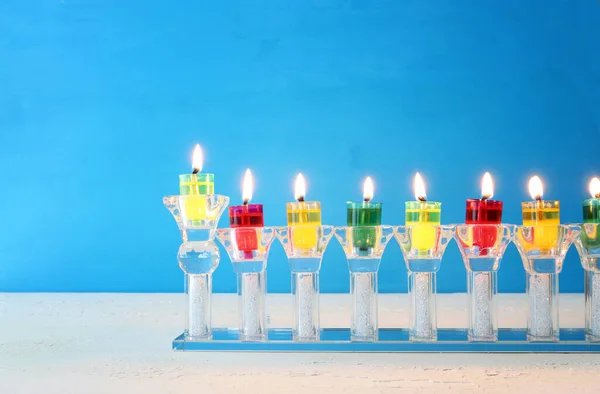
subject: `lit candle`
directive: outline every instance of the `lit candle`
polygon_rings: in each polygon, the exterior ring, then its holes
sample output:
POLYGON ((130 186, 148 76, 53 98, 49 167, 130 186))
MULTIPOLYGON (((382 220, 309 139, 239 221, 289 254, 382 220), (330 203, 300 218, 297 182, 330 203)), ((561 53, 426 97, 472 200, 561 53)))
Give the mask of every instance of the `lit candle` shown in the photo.
MULTIPOLYGON (((191 174, 185 174, 179 175, 180 191, 180 195, 194 196, 214 194, 214 174, 205 173, 201 173, 203 162, 203 152, 198 144, 194 150, 192 163, 193 171, 191 174)), ((189 198, 184 201, 186 219, 194 224, 200 225, 202 220, 207 218, 207 210, 212 219, 214 215, 207 208, 206 200, 198 198, 189 198)))
MULTIPOLYGON (((497 224, 501 224, 503 203, 501 201, 491 200, 494 192, 493 183, 490 173, 486 172, 482 180, 482 194, 480 199, 466 199, 466 216, 465 223, 474 225, 497 224)), ((487 254, 487 248, 493 247, 497 241, 498 232, 495 228, 477 226, 472 229, 472 237, 470 246, 477 246, 483 254, 487 254)))
POLYGON ((258 249, 258 240, 256 231, 252 228, 264 226, 263 204, 248 204, 252 198, 253 188, 253 179, 249 168, 245 173, 243 181, 242 194, 243 204, 238 206, 232 206, 229 208, 230 228, 238 228, 236 231, 236 242, 238 250, 243 251, 245 257, 250 259, 254 256, 252 252, 258 249), (240 228, 251 227, 247 229, 240 229, 240 228))
MULTIPOLYGON (((586 223, 596 224, 600 225, 600 179, 593 177, 589 184, 589 190, 592 197, 583 201, 582 205, 583 209, 583 222, 586 223)), ((595 249, 600 247, 600 231, 598 231, 600 226, 591 226, 593 229, 584 228, 583 230, 585 235, 582 239, 584 246, 588 249, 595 249)))
POLYGON ((320 202, 309 201, 305 201, 306 189, 306 183, 302 174, 298 174, 295 183, 295 194, 296 202, 290 202, 286 204, 288 226, 292 227, 297 226, 303 226, 302 228, 294 229, 292 233, 292 241, 294 247, 302 249, 309 249, 314 248, 317 244, 317 228, 309 228, 306 226, 312 226, 316 227, 321 225, 321 209, 320 202))
POLYGON ((539 249, 546 251, 555 247, 558 239, 558 227, 560 224, 560 201, 542 200, 543 194, 543 185, 541 179, 537 176, 533 176, 529 182, 529 193, 534 201, 522 202, 522 210, 523 226, 533 227, 532 236, 532 241, 523 245, 526 251, 534 249, 539 249))
MULTIPOLYGON (((362 226, 377 226, 381 225, 382 203, 372 201, 374 193, 374 186, 371 178, 367 177, 363 186, 363 202, 347 202, 347 224, 349 227, 362 226)), ((375 229, 357 229, 354 233, 353 245, 361 250, 365 251, 376 246, 377 236, 375 229)))
POLYGON ((424 181, 418 172, 414 179, 414 189, 416 201, 409 201, 405 203, 406 222, 406 226, 414 227, 412 231, 411 243, 413 248, 425 251, 435 248, 437 241, 437 231, 434 226, 440 225, 441 211, 441 203, 427 201, 424 181))

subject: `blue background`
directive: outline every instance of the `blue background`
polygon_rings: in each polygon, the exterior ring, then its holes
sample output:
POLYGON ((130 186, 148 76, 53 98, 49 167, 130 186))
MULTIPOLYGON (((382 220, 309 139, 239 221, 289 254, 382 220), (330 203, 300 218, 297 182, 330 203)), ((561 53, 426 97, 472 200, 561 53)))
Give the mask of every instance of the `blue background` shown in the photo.
MULTIPOLYGON (((293 199, 292 180, 299 170, 308 178, 308 199, 322 201, 324 223, 341 225, 345 220, 345 200, 361 198, 361 180, 368 174, 375 179, 376 199, 384 203, 384 223, 403 224, 403 201, 412 199, 411 178, 417 169, 425 176, 430 199, 443 202, 443 223, 464 221, 464 198, 478 196, 481 173, 491 170, 496 184, 496 197, 505 202, 505 222, 520 222, 520 201, 527 200, 526 181, 535 172, 546 182, 546 198, 562 200, 562 222, 581 221, 580 201, 586 197, 589 177, 600 172, 597 143, 600 132, 600 3, 595 0, 416 1, 352 0, 214 1, 4 0, 0 5, 0 291, 181 291, 183 281, 175 257, 180 240, 176 225, 161 201, 163 195, 178 193, 178 174, 188 172, 194 143, 202 143, 206 154, 205 170, 216 174, 216 191, 239 203, 243 169, 251 166, 256 178, 255 202, 265 204, 267 225, 285 224, 285 202, 293 199)), ((325 254, 321 280, 323 292, 348 292, 348 272, 341 248, 334 240, 325 254)), ((389 244, 380 269, 380 291, 406 291, 406 272, 397 243, 389 244)), ((465 270, 455 245, 451 243, 439 275, 439 291, 465 291, 465 270)), ((500 291, 524 291, 524 270, 513 245, 501 265, 500 291)), ((290 289, 288 268, 281 245, 274 244, 269 262, 269 292, 286 292, 290 289)), ((561 291, 583 291, 583 273, 573 247, 561 275, 561 291)), ((236 281, 226 256, 214 275, 215 291, 234 291, 236 281)))

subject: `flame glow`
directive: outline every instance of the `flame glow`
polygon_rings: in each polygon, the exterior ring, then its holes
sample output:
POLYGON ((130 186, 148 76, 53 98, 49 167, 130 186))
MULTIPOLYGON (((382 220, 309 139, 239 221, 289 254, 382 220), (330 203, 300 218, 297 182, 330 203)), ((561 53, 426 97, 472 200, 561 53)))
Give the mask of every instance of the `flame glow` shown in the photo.
POLYGON ((528 188, 532 199, 537 200, 541 200, 543 196, 543 185, 541 179, 537 175, 530 178, 528 188))
POLYGON ((243 181, 242 196, 243 200, 245 204, 249 202, 252 198, 254 185, 253 184, 253 178, 250 169, 247 169, 244 175, 243 181))
POLYGON ((489 172, 486 172, 483 177, 482 182, 482 198, 485 199, 490 199, 493 197, 494 191, 494 187, 492 178, 489 172))
POLYGON ((598 177, 594 177, 590 182, 589 186, 589 190, 593 198, 600 198, 600 180, 598 177))
POLYGON ((203 153, 201 148, 199 144, 198 143, 195 147, 193 154, 192 167, 195 173, 199 172, 202 170, 204 158, 203 157, 203 153))
POLYGON ((369 201, 373 199, 374 193, 374 185, 372 179, 369 177, 367 177, 364 182, 363 189, 363 197, 364 201, 369 201))
POLYGON ((295 199, 301 201, 299 200, 303 200, 306 194, 306 182, 303 175, 299 173, 296 178, 295 183, 295 199))
POLYGON ((413 186, 416 201, 417 200, 424 201, 426 200, 426 196, 425 185, 423 180, 420 174, 417 172, 415 176, 413 186))

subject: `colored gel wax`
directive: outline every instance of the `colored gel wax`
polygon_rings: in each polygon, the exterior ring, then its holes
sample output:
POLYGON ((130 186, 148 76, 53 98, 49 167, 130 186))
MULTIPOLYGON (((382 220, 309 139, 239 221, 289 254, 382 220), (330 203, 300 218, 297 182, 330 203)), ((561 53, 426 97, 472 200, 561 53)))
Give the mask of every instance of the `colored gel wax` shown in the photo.
MULTIPOLYGON (((350 227, 360 227, 377 226, 381 225, 382 207, 382 203, 376 202, 365 201, 361 202, 347 202, 347 225, 350 227)), ((376 246, 378 240, 376 229, 372 228, 360 228, 353 231, 353 245, 363 251, 365 251, 376 246)))
POLYGON ((236 228, 235 237, 238 250, 244 253, 245 258, 251 259, 253 256, 253 252, 259 249, 258 235, 256 231, 255 227, 264 227, 263 204, 246 204, 238 206, 233 206, 229 208, 230 228, 236 228))
POLYGON ((532 236, 532 241, 523 245, 526 251, 537 249, 543 251, 547 251, 555 247, 558 240, 560 220, 560 201, 537 200, 522 203, 522 210, 523 226, 533 227, 532 236))
POLYGON ((421 201, 410 201, 405 203, 406 223, 406 227, 412 227, 411 248, 418 249, 419 253, 427 254, 428 250, 435 249, 438 239, 437 225, 440 226, 441 212, 441 203, 437 202, 421 201))
MULTIPOLYGON (((198 173, 196 174, 184 174, 179 176, 180 190, 180 195, 191 196, 200 196, 210 194, 214 194, 214 174, 204 173, 198 173)), ((214 219, 216 213, 208 209, 207 200, 203 197, 201 198, 187 197, 184 202, 185 216, 192 225, 201 225, 203 219, 214 219)))
MULTIPOLYGON (((494 225, 501 224, 502 216, 503 203, 500 201, 485 199, 468 199, 466 202, 466 214, 465 223, 473 225, 494 225)), ((466 246, 475 246, 479 248, 481 255, 487 255, 489 248, 493 248, 497 241, 498 235, 498 231, 495 227, 476 226, 471 229, 466 246)))
POLYGON ((582 205, 583 209, 583 223, 599 224, 592 229, 586 228, 582 232, 582 242, 587 249, 593 249, 600 248, 600 233, 599 229, 600 225, 600 198, 591 198, 583 201, 582 205))
POLYGON ((320 202, 311 202, 299 201, 297 202, 290 202, 286 204, 288 226, 293 227, 302 226, 298 228, 291 229, 291 237, 293 247, 301 249, 311 249, 317 246, 318 240, 317 226, 321 226, 321 209, 320 202))

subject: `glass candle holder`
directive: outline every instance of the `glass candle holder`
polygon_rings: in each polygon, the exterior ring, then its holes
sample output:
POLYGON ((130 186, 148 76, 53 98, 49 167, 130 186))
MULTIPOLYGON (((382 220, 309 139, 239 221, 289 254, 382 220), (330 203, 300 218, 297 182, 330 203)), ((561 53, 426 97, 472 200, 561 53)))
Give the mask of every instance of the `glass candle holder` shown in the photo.
POLYGON ((524 268, 527 274, 527 292, 529 303, 529 309, 527 331, 527 336, 529 341, 555 342, 559 340, 558 275, 561 271, 564 259, 568 249, 579 233, 579 228, 574 226, 557 225, 559 226, 517 226, 513 240, 521 256, 524 268), (550 234, 556 234, 556 238, 550 243, 550 234), (541 240, 539 234, 543 234, 541 240))
POLYGON ((275 237, 275 230, 270 227, 239 227, 241 228, 221 229, 217 230, 217 237, 226 250, 232 263, 234 271, 237 275, 238 313, 238 330, 239 339, 245 341, 259 341, 266 340, 268 332, 266 306, 266 291, 267 287, 266 276, 266 266, 271 243, 275 237), (252 249, 250 249, 249 238, 253 240, 252 249))
POLYGON ((292 332, 294 341, 315 341, 320 339, 319 292, 319 275, 323 254, 333 234, 333 226, 291 226, 276 228, 277 237, 281 242, 287 256, 292 276, 292 291, 295 302, 295 322, 292 332))
POLYGON ((468 297, 469 324, 468 329, 468 339, 472 342, 493 342, 498 340, 497 307, 496 297, 497 289, 497 273, 502 258, 507 246, 512 241, 514 225, 486 224, 466 224, 456 226, 455 236, 467 271, 468 297))
POLYGON ((346 256, 350 273, 350 291, 352 299, 351 335, 351 341, 376 341, 378 337, 378 304, 377 300, 378 288, 378 279, 377 274, 384 250, 393 235, 393 228, 389 226, 372 226, 368 227, 358 226, 336 227, 335 232, 336 237, 342 246, 346 256), (367 243, 364 241, 367 233, 369 238, 367 243))
POLYGON ((585 285, 584 289, 585 297, 585 325, 586 339, 591 342, 600 342, 600 268, 599 264, 600 252, 600 224, 594 223, 585 223, 581 225, 581 232, 574 242, 579 253, 585 276, 585 285))
POLYGON ((187 301, 186 326, 184 333, 185 339, 190 341, 205 340, 212 338, 211 313, 212 275, 219 263, 220 256, 218 247, 214 242, 214 233, 220 217, 229 202, 229 196, 213 195, 168 196, 163 198, 163 203, 173 216, 181 232, 183 242, 180 247, 177 256, 180 268, 184 271, 186 279, 185 284, 185 290, 187 301))
POLYGON ((399 226, 394 228, 394 234, 401 248, 408 272, 408 281, 409 295, 411 302, 411 315, 409 331, 409 340, 419 342, 437 341, 436 298, 436 274, 440 269, 442 257, 449 242, 454 237, 454 226, 441 226, 419 225, 417 226, 399 226), (428 249, 422 248, 426 243, 416 238, 426 236, 428 249))

